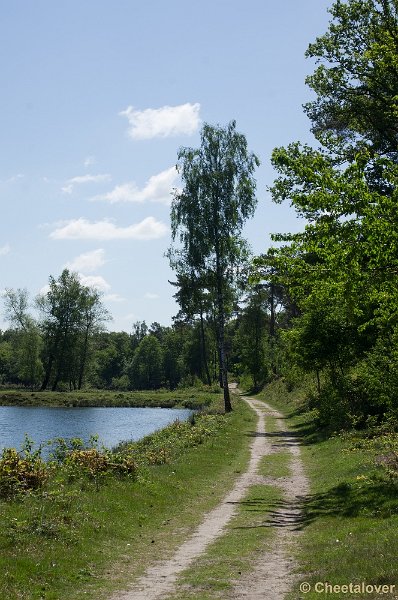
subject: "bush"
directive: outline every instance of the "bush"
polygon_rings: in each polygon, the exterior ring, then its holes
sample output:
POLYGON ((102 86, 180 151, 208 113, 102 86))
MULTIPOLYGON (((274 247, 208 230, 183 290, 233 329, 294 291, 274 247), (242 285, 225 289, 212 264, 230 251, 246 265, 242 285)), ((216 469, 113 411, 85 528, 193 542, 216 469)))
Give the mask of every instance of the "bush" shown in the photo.
POLYGON ((126 374, 119 377, 116 377, 112 378, 111 385, 111 389, 124 391, 128 391, 130 388, 130 382, 129 378, 126 374))
POLYGON ((48 479, 49 475, 49 469, 46 464, 42 461, 38 453, 22 455, 13 448, 8 448, 3 451, 0 461, 0 497, 6 499, 34 490, 40 489, 48 479))
MULTIPOLYGON (((137 468, 137 464, 133 457, 120 453, 114 453, 108 450, 101 452, 95 448, 87 448, 89 449, 73 450, 67 454, 64 461, 66 466, 70 467, 75 474, 82 475, 86 475, 95 481, 99 476, 107 474, 114 473, 121 475, 136 475, 137 468)), ((152 464, 158 464, 157 461, 152 464)))
POLYGON ((73 468, 77 468, 78 471, 94 478, 99 474, 107 472, 109 469, 109 460, 106 454, 102 453, 94 447, 89 449, 73 450, 65 457, 65 464, 73 468))

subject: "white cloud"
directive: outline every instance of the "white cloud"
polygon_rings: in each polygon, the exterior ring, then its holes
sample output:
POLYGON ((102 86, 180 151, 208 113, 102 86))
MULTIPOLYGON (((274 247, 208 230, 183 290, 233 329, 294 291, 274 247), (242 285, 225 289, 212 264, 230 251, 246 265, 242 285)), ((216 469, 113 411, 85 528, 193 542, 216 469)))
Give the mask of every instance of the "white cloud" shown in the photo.
POLYGON ((94 156, 90 155, 85 158, 84 163, 83 163, 85 167, 91 166, 95 164, 96 162, 96 160, 94 156))
POLYGON ((81 254, 71 261, 66 263, 65 267, 72 271, 79 271, 84 273, 91 272, 96 270, 105 264, 105 252, 102 248, 85 253, 81 254))
POLYGON ((24 178, 25 176, 24 174, 20 173, 17 174, 5 180, 0 181, 0 183, 5 184, 12 184, 24 178))
POLYGON ((73 190, 73 185, 71 184, 70 184, 63 186, 61 189, 62 192, 68 194, 72 194, 73 190))
POLYGON ((116 186, 112 191, 105 194, 98 195, 92 198, 93 201, 100 200, 104 200, 110 202, 111 204, 121 202, 132 202, 143 203, 147 201, 164 203, 168 205, 171 203, 171 193, 175 185, 178 178, 178 173, 175 167, 170 168, 150 177, 143 188, 140 190, 134 182, 124 184, 116 186))
POLYGON ((51 289, 49 284, 44 285, 39 291, 39 294, 42 295, 46 295, 50 290, 51 289))
POLYGON ((75 185, 79 185, 89 183, 98 183, 111 181, 111 176, 108 174, 96 174, 98 175, 85 174, 87 175, 77 176, 67 180, 66 185, 61 188, 64 193, 71 194, 75 185))
POLYGON ((81 176, 77 176, 69 180, 69 183, 76 184, 81 184, 94 182, 94 183, 106 181, 110 181, 112 177, 108 174, 99 174, 95 175, 88 174, 81 176))
POLYGON ((109 283, 101 276, 95 275, 85 275, 81 273, 78 274, 81 284, 87 287, 94 288, 100 291, 104 292, 109 291, 111 287, 109 283))
POLYGON ((160 238, 168 232, 168 227, 163 223, 151 216, 138 223, 125 227, 118 227, 113 223, 106 220, 94 222, 89 222, 87 219, 81 218, 69 221, 63 224, 50 233, 50 238, 55 239, 75 239, 98 240, 112 240, 125 239, 148 240, 160 238))
POLYGON ((159 295, 155 293, 147 292, 146 294, 145 292, 144 298, 147 299, 151 300, 158 299, 159 297, 159 295))
POLYGON ((11 250, 11 248, 9 244, 7 244, 1 247, 0 248, 0 256, 3 256, 9 254, 11 250))
POLYGON ((8 180, 8 182, 13 183, 24 178, 25 176, 24 174, 20 173, 18 173, 18 174, 12 177, 8 180))
POLYGON ((186 134, 190 135, 197 131, 200 123, 199 113, 200 107, 199 103, 192 104, 188 103, 176 106, 166 106, 156 109, 149 108, 141 111, 135 109, 131 106, 119 113, 122 116, 126 116, 129 122, 130 126, 128 130, 128 135, 134 139, 150 139, 156 137, 166 137, 186 134))
MULTIPOLYGON (((83 273, 78 273, 78 277, 81 284, 87 287, 94 288, 100 291, 106 292, 110 290, 111 286, 102 276, 87 275, 81 274, 83 273)), ((46 284, 46 285, 42 287, 39 291, 39 295, 46 295, 50 290, 50 285, 46 284)))
POLYGON ((105 301, 116 302, 124 302, 126 299, 121 296, 117 294, 108 294, 103 297, 104 302, 105 301))

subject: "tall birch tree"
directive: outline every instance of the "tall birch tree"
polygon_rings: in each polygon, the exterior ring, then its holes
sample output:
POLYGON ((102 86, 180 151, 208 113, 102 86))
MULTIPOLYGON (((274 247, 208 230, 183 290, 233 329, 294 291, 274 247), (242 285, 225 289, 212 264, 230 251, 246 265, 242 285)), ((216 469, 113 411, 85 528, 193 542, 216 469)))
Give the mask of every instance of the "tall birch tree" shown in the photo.
POLYGON ((260 162, 255 154, 248 152, 246 137, 236 131, 236 122, 232 121, 225 127, 204 124, 201 133, 201 145, 198 149, 187 147, 180 149, 178 156, 178 167, 184 189, 175 191, 171 209, 171 226, 173 243, 177 243, 177 249, 169 249, 169 257, 175 257, 171 261, 172 267, 178 271, 178 254, 185 263, 183 270, 189 269, 193 279, 204 281, 213 298, 217 325, 217 336, 224 397, 225 412, 232 410, 228 386, 227 363, 225 348, 225 324, 229 316, 227 299, 228 291, 235 283, 239 269, 247 254, 247 245, 241 234, 243 226, 247 219, 253 216, 257 203, 255 193, 256 185, 253 173, 260 162))

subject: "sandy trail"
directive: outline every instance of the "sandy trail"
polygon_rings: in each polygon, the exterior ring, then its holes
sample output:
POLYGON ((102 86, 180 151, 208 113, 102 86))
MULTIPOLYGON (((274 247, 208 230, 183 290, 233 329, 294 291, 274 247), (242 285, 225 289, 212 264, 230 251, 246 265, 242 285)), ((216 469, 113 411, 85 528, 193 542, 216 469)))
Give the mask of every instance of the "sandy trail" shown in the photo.
POLYGON ((251 571, 237 581, 231 591, 224 597, 229 600, 282 600, 289 591, 298 576, 294 574, 295 562, 293 557, 294 547, 300 532, 300 526, 302 522, 302 504, 309 491, 309 482, 304 474, 303 465, 301 460, 299 443, 292 433, 287 431, 282 416, 264 403, 265 410, 264 417, 272 416, 277 418, 276 424, 279 431, 274 434, 270 434, 268 438, 268 454, 284 448, 288 449, 292 456, 290 464, 290 476, 268 481, 272 484, 281 486, 284 492, 283 502, 281 507, 270 513, 265 525, 277 528, 277 534, 269 551, 262 553, 253 565, 251 571))
POLYGON ((291 468, 292 476, 283 480, 282 484, 285 491, 285 502, 283 507, 272 513, 268 525, 278 527, 278 534, 271 551, 266 553, 254 567, 254 571, 238 582, 227 597, 236 600, 243 598, 247 599, 276 600, 282 599, 292 583, 292 561, 289 557, 291 543, 297 535, 296 526, 300 518, 300 509, 296 503, 307 493, 307 482, 304 476, 299 454, 298 441, 286 434, 281 415, 262 402, 246 398, 244 399, 256 413, 259 418, 251 446, 251 455, 247 471, 237 478, 233 488, 215 509, 206 514, 202 523, 188 539, 179 547, 172 558, 155 564, 128 590, 114 595, 111 600, 156 600, 166 598, 175 591, 178 576, 206 551, 207 546, 223 534, 225 528, 238 509, 239 503, 245 496, 250 486, 258 483, 261 479, 257 473, 258 466, 261 459, 281 447, 287 446, 293 455, 291 468), (265 433, 264 419, 267 415, 277 417, 281 433, 281 438, 265 433))

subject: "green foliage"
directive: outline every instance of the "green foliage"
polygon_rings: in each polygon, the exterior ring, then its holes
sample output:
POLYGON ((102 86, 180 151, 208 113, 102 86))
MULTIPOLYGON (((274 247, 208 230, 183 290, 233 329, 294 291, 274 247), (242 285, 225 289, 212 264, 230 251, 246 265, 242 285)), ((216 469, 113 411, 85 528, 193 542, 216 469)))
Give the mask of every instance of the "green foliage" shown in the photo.
POLYGON ((22 333, 20 343, 16 351, 17 371, 19 377, 24 384, 28 385, 33 389, 37 386, 42 379, 44 372, 43 364, 41 358, 41 354, 43 343, 38 328, 35 326, 31 326, 30 328, 22 333))
POLYGON ((161 387, 163 379, 163 353, 161 344, 155 335, 151 334, 143 338, 135 352, 129 373, 131 383, 134 388, 139 389, 156 389, 161 387))
POLYGON ((46 389, 49 384, 56 390, 60 382, 65 381, 70 387, 81 389, 91 354, 91 339, 94 333, 100 331, 103 323, 109 319, 109 314, 103 306, 98 290, 82 285, 77 274, 65 269, 57 279, 51 276, 49 282, 49 290, 37 298, 37 306, 42 314, 40 324, 44 342, 45 372, 41 389, 46 389))
POLYGON ((343 372, 353 361, 356 331, 354 325, 347 320, 347 316, 338 304, 333 306, 325 303, 319 303, 307 308, 303 315, 295 320, 293 328, 284 332, 284 337, 288 350, 296 363, 304 370, 308 372, 317 371, 327 368, 335 372, 339 371, 343 372))
POLYGON ((113 377, 111 383, 111 388, 117 390, 126 391, 130 389, 130 380, 127 374, 125 374, 118 377, 113 377))
POLYGON ((139 343, 137 336, 134 332, 132 336, 125 332, 102 332, 94 337, 95 345, 93 355, 93 365, 90 378, 90 381, 93 386, 99 388, 112 388, 116 389, 119 379, 124 389, 125 385, 126 366, 132 361, 133 352, 139 343))
POLYGON ((0 341, 0 382, 4 383, 11 380, 12 376, 12 371, 13 355, 12 346, 9 341, 0 341))
POLYGON ((95 483, 96 489, 108 478, 113 475, 136 479, 138 466, 136 460, 132 457, 120 452, 112 452, 106 449, 101 450, 94 448, 75 449, 68 452, 64 458, 62 465, 62 470, 66 475, 69 481, 74 481, 79 480, 83 482, 85 478, 95 483))
POLYGON ((6 316, 15 328, 13 332, 12 341, 13 346, 12 350, 15 375, 26 385, 28 385, 33 389, 37 386, 44 373, 41 355, 43 344, 37 324, 33 318, 28 314, 29 302, 27 290, 15 290, 7 289, 4 295, 6 316))
POLYGON ((30 441, 26 439, 24 447, 20 453, 15 448, 7 448, 3 450, 0 460, 0 499, 14 499, 22 495, 33 491, 40 490, 47 481, 50 475, 50 468, 41 458, 40 450, 32 453, 30 441))
POLYGON ((257 390, 266 382, 270 374, 269 349, 270 345, 268 308, 269 302, 269 296, 267 290, 260 287, 250 291, 245 305, 238 318, 239 324, 233 342, 236 354, 236 363, 233 369, 239 374, 241 382, 243 374, 250 375, 254 389, 257 390))
POLYGON ((48 443, 51 447, 51 457, 58 467, 61 476, 66 476, 68 481, 83 480, 86 478, 95 482, 97 488, 108 477, 112 475, 127 476, 133 479, 136 478, 138 465, 135 459, 124 452, 120 452, 115 450, 110 450, 104 447, 98 448, 98 436, 91 436, 88 444, 84 444, 83 440, 79 438, 75 438, 68 440, 60 438, 48 443))
POLYGON ((315 57, 319 65, 307 81, 318 96, 305 107, 322 148, 315 149, 297 142, 273 151, 272 163, 279 175, 271 189, 274 202, 290 201, 299 215, 308 221, 301 233, 274 235, 273 239, 280 244, 256 261, 257 280, 264 276, 285 289, 285 294, 297 307, 297 317, 290 322, 291 330, 284 336, 289 357, 301 368, 316 375, 318 389, 314 401, 323 422, 335 426, 365 423, 368 413, 382 419, 386 410, 396 410, 396 396, 393 369, 395 359, 398 295, 396 276, 398 268, 398 223, 396 214, 398 170, 396 110, 397 106, 398 68, 396 41, 398 34, 397 5, 396 0, 336 1, 330 10, 333 18, 326 33, 310 45, 306 56, 315 57))
POLYGON ((330 8, 332 19, 328 31, 308 47, 307 56, 316 59, 319 65, 313 74, 306 81, 316 94, 316 99, 306 105, 306 111, 313 124, 313 131, 320 141, 334 152, 343 152, 352 159, 358 148, 367 144, 377 153, 397 160, 397 119, 398 59, 396 45, 398 30, 398 8, 396 0, 349 0, 345 2, 339 0, 330 8))
POLYGON ((180 381, 185 370, 183 364, 181 343, 185 337, 181 335, 181 332, 169 330, 164 336, 163 345, 163 365, 164 377, 170 389, 175 389, 180 381))
POLYGON ((197 415, 193 421, 183 422, 177 421, 165 428, 132 445, 127 445, 133 455, 138 455, 144 464, 162 464, 174 460, 177 456, 182 455, 187 448, 194 447, 201 444, 209 437, 213 436, 219 430, 222 425, 222 419, 220 415, 203 414, 205 415, 197 415))
MULTIPOLYGON (((225 343, 225 323, 231 314, 237 282, 237 274, 247 260, 248 252, 247 244, 240 234, 244 224, 253 214, 256 207, 254 171, 259 164, 258 157, 248 152, 246 138, 236 131, 236 121, 232 121, 224 128, 207 124, 202 127, 200 148, 182 148, 178 153, 179 168, 184 188, 176 192, 171 206, 171 225, 173 242, 177 242, 179 246, 169 248, 168 255, 172 268, 177 271, 179 291, 176 295, 183 312, 190 315, 199 314, 203 325, 203 315, 205 311, 212 313, 216 326, 219 359, 226 411, 231 410, 228 387, 227 366, 225 343)), ((205 364, 204 338, 202 334, 202 353, 205 364)))

